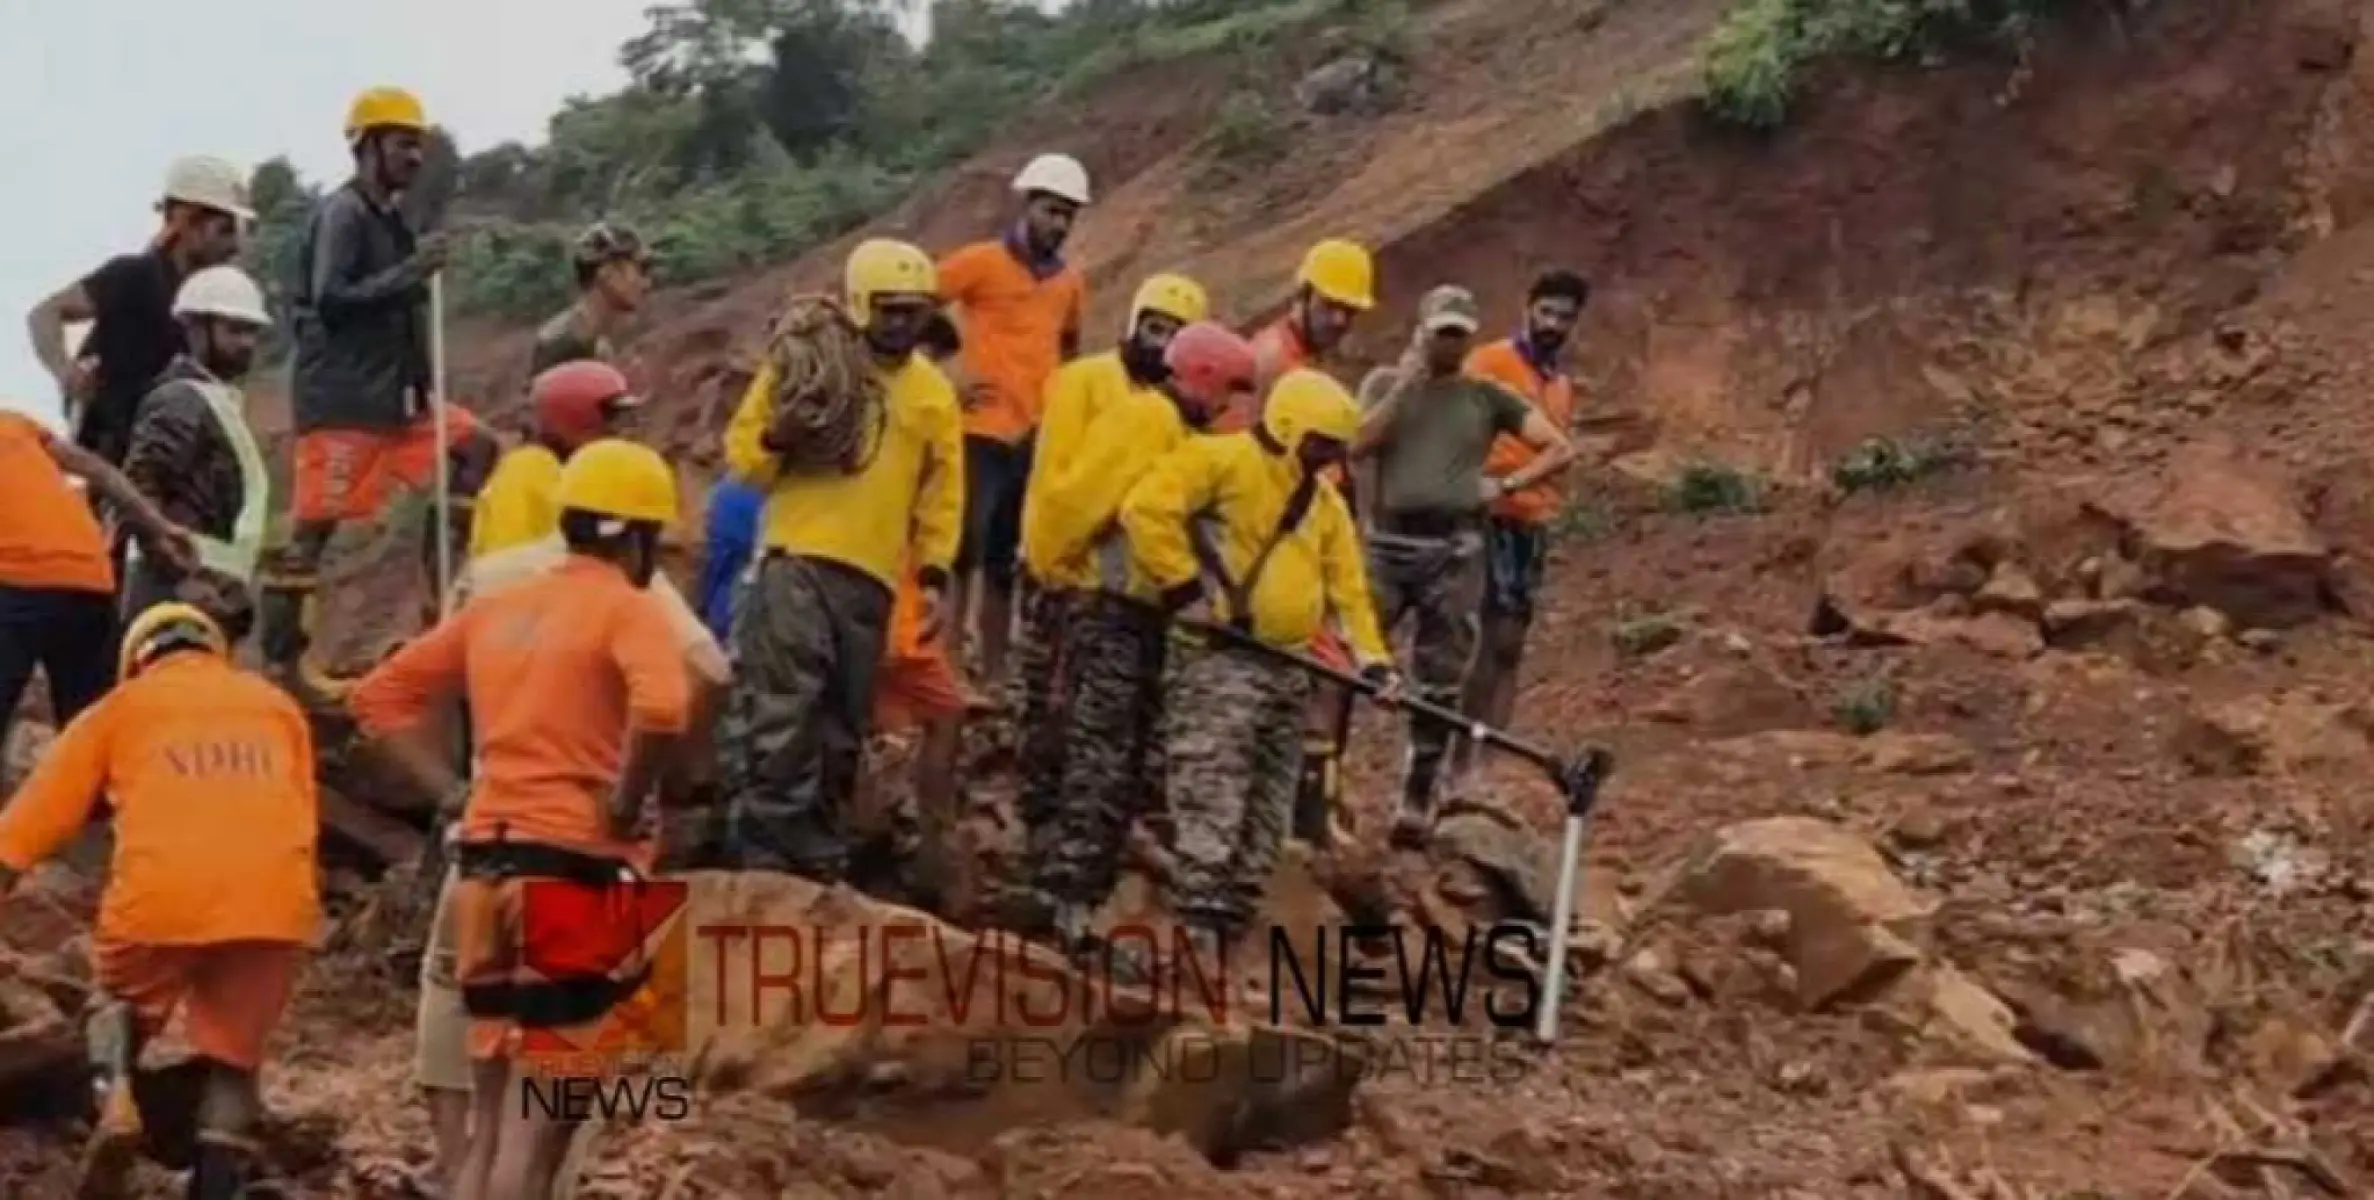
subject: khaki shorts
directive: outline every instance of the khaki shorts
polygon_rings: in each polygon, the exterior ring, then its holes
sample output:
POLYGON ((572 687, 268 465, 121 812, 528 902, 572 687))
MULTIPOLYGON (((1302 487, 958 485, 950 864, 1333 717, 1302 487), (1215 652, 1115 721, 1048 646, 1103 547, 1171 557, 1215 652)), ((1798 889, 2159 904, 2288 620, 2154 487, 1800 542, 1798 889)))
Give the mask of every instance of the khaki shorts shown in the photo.
POLYGON ((456 977, 456 946, 451 911, 457 873, 449 868, 441 884, 421 965, 416 1023, 416 1082, 421 1088, 468 1092, 474 1084, 469 1051, 470 1018, 464 1006, 456 977))

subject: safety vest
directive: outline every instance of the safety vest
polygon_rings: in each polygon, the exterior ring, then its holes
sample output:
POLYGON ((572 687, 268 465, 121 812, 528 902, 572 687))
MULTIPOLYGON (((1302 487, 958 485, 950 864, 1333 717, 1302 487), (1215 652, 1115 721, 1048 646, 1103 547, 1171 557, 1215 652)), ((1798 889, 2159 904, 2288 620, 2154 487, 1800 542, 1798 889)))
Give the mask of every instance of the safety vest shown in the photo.
MULTIPOLYGON (((270 482, 266 461, 246 421, 240 393, 228 384, 208 378, 185 380, 203 396, 219 430, 231 446, 241 471, 241 504, 228 542, 193 530, 193 540, 200 564, 206 569, 252 584, 255 578, 267 530, 270 482)), ((128 552, 135 560, 140 556, 136 542, 128 552)))

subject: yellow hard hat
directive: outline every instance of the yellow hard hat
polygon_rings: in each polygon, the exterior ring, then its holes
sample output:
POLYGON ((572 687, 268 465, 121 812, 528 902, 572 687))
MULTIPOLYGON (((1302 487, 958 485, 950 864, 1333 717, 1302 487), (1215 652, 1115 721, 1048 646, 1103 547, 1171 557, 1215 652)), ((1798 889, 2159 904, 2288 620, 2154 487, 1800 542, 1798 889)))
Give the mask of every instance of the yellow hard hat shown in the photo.
POLYGON ((1183 326, 1206 320, 1209 314, 1208 296, 1203 287, 1192 279, 1173 273, 1160 273, 1149 277, 1142 283, 1133 298, 1124 335, 1133 334, 1145 314, 1150 311, 1171 317, 1183 326))
POLYGON ((1296 284, 1311 288, 1323 298, 1356 310, 1365 311, 1374 307, 1374 264, 1369 252, 1359 244, 1345 239, 1328 239, 1314 244, 1306 254, 1296 275, 1296 284))
POLYGON ((359 94, 351 104, 346 121, 345 134, 350 143, 372 129, 389 128, 424 131, 428 124, 423 106, 416 96, 404 89, 392 87, 374 87, 359 94))
POLYGON ((564 466, 558 490, 558 504, 563 511, 575 510, 627 522, 639 522, 666 526, 674 523, 679 513, 675 473, 658 451, 617 437, 589 442, 571 455, 564 466))
POLYGON ((855 247, 846 262, 844 283, 847 303, 852 317, 862 325, 869 320, 873 301, 879 297, 910 294, 932 300, 937 298, 937 277, 934 263, 924 251, 909 243, 887 239, 870 239, 855 247))
POLYGON ((118 678, 129 679, 159 652, 171 645, 197 644, 219 655, 228 653, 227 639, 217 622, 201 609, 187 603, 169 602, 151 606, 135 617, 123 635, 119 657, 118 678))
POLYGON ((1281 376, 1268 395, 1262 415, 1263 426, 1275 443, 1289 451, 1297 450, 1306 435, 1330 438, 1349 444, 1359 430, 1360 412, 1356 401, 1342 385, 1326 373, 1300 367, 1281 376))

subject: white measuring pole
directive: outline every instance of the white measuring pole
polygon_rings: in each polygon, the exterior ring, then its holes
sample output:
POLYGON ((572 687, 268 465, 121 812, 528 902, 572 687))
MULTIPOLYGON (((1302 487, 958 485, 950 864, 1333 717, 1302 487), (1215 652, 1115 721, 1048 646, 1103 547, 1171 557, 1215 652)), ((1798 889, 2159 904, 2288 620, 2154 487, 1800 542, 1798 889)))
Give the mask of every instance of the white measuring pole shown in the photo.
POLYGON ((1560 872, 1553 908, 1550 943, 1544 992, 1537 1015, 1536 1032, 1538 1040, 1545 1044, 1554 1042, 1563 995, 1569 931, 1573 918, 1573 897, 1576 886, 1585 817, 1571 813, 1565 818, 1560 872))
POLYGON ((450 578, 451 520, 449 445, 446 412, 446 362, 444 340, 442 271, 430 277, 430 348, 433 394, 432 421, 435 443, 433 509, 435 558, 434 585, 437 590, 437 610, 440 621, 450 615, 452 582, 450 578))

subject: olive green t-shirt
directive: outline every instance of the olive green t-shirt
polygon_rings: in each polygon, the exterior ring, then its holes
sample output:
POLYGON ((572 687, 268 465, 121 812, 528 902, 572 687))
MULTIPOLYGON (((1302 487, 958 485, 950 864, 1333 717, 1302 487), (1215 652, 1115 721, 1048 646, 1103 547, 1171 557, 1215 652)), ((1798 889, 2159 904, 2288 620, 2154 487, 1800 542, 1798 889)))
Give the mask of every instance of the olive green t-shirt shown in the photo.
POLYGON ((590 359, 608 362, 613 360, 613 349, 607 338, 587 336, 579 327, 578 309, 572 307, 544 324, 539 330, 533 348, 531 362, 531 376, 539 374, 555 366, 570 362, 590 359))
MULTIPOLYGON (((1395 420, 1375 453, 1378 512, 1460 514, 1478 511, 1484 505, 1479 494, 1482 467, 1497 435, 1519 433, 1531 410, 1524 398, 1494 383, 1459 375, 1419 383, 1415 392, 1401 398, 1395 420)), ((1390 393, 1399 375, 1393 367, 1373 370, 1361 385, 1359 396, 1363 409, 1372 409, 1390 393)))

